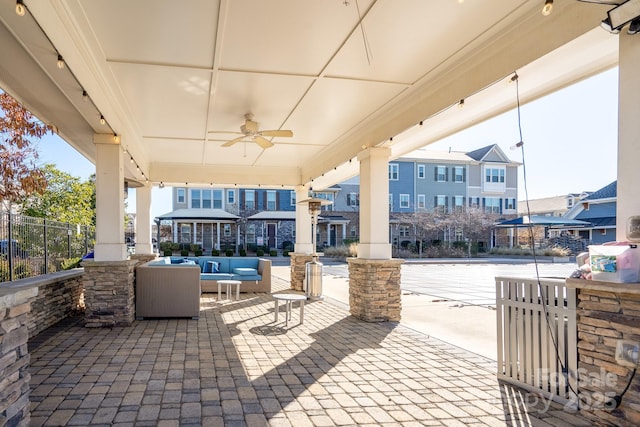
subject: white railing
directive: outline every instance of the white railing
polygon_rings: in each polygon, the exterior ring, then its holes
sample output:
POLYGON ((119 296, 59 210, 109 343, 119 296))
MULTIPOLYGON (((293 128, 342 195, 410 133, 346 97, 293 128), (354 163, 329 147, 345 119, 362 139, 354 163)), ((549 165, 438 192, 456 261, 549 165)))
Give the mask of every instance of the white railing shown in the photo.
POLYGON ((576 290, 566 288, 564 279, 532 278, 496 277, 496 288, 498 377, 521 388, 541 394, 558 402, 564 403, 575 402, 577 386, 577 361, 576 290))

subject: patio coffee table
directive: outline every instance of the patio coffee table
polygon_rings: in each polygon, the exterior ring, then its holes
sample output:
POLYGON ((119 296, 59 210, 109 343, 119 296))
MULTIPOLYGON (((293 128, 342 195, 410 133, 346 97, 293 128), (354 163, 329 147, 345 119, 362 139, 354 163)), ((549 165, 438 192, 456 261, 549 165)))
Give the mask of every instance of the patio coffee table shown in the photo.
POLYGON ((285 301, 285 305, 286 309, 285 314, 285 326, 288 326, 288 322, 291 318, 291 306, 294 301, 299 301, 300 311, 300 324, 304 323, 303 322, 304 314, 304 303, 307 299, 305 295, 289 294, 273 294, 272 297, 274 298, 275 308, 275 322, 279 321, 278 320, 279 306, 279 301, 281 300, 285 301))
POLYGON ((221 300, 221 287, 224 285, 226 288, 226 295, 227 299, 233 299, 230 297, 231 291, 231 287, 234 286, 236 287, 236 299, 239 300, 240 296, 240 289, 241 281, 235 280, 217 280, 218 290, 218 300, 221 300))

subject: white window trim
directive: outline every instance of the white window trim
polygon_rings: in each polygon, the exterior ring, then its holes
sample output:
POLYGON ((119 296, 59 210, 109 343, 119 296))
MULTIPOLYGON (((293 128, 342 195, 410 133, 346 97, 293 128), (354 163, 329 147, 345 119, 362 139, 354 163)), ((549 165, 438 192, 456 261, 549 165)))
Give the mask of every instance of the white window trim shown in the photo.
POLYGON ((424 194, 418 194, 417 197, 417 208, 420 209, 425 209, 426 207, 426 195, 424 194))
POLYGON ((399 179, 399 164, 397 163, 389 163, 389 180, 394 181, 398 181, 399 179))
POLYGON ((405 209, 410 208, 410 194, 403 193, 399 195, 399 207, 405 209), (406 201, 406 207, 404 204, 406 201))
POLYGON ((426 177, 426 165, 422 164, 418 164, 418 172, 417 177, 420 179, 425 179, 426 177))

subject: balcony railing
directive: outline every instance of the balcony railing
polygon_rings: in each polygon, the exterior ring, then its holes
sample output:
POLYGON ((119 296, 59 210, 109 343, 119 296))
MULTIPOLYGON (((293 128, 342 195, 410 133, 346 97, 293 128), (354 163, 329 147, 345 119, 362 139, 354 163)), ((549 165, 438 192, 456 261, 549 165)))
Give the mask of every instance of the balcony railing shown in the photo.
POLYGON ((95 239, 95 227, 89 226, 72 224, 4 212, 0 212, 0 282, 3 282, 45 274, 61 270, 64 260, 81 257, 93 250, 95 239))

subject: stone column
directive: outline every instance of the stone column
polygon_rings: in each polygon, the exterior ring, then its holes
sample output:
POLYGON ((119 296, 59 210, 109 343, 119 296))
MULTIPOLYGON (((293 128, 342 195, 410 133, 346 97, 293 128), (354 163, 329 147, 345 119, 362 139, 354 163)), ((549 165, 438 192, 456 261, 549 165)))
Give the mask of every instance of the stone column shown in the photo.
POLYGON ((134 270, 139 261, 133 259, 121 261, 97 261, 85 260, 82 264, 85 270, 84 282, 85 314, 85 327, 99 327, 130 326, 135 317, 134 270))
POLYGON ((28 352, 27 343, 29 335, 27 322, 31 308, 29 300, 37 296, 38 288, 34 286, 23 290, 0 290, 0 425, 27 427, 30 423, 30 387, 29 383, 30 379, 29 366, 30 356, 28 352))
POLYGON ((388 161, 390 154, 390 148, 370 148, 359 154, 360 168, 360 243, 358 247, 358 258, 348 258, 349 270, 349 301, 351 314, 359 319, 371 322, 400 320, 401 306, 400 276, 402 260, 391 258, 391 246, 389 242, 388 173, 388 161))
POLYGON ((640 214, 640 199, 637 194, 640 187, 640 175, 638 171, 640 156, 640 146, 638 137, 640 133, 640 104, 637 99, 640 94, 640 76, 638 72, 640 65, 640 43, 638 43, 637 36, 628 35, 626 29, 619 34, 619 65, 618 148, 617 211, 616 241, 628 241, 626 236, 627 222, 629 217, 640 214))
POLYGON ((298 291, 305 291, 306 263, 312 261, 312 257, 311 254, 297 253, 293 252, 289 254, 290 258, 291 274, 291 289, 298 291))
POLYGON ((136 188, 136 254, 149 254, 153 253, 152 236, 151 196, 151 184, 147 183, 141 187, 136 188))

